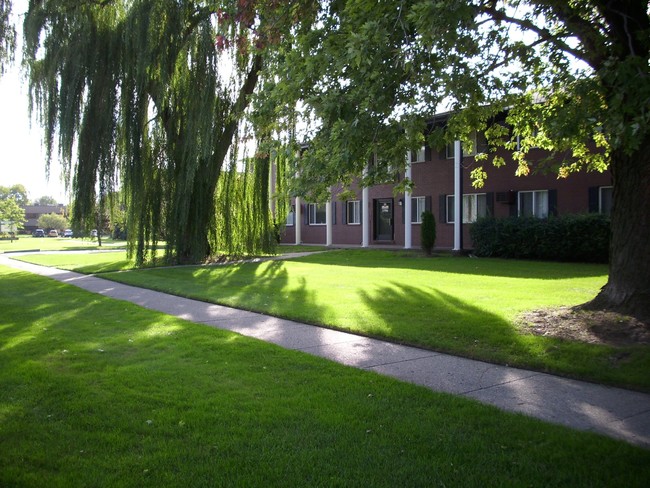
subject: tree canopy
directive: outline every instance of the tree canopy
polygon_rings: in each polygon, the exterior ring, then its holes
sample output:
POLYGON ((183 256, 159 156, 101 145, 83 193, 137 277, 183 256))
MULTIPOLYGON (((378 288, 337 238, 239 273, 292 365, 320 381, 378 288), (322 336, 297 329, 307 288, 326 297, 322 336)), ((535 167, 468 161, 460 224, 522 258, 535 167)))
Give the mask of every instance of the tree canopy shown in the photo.
POLYGON ((57 202, 55 198, 50 196, 45 195, 34 200, 33 203, 35 205, 57 205, 57 202))
MULTIPOLYGON (((248 148, 252 131, 242 122, 270 52, 281 38, 306 19, 314 2, 308 0, 280 1, 231 0, 215 1, 119 0, 98 2, 86 1, 47 0, 31 3, 25 21, 25 61, 29 69, 30 97, 44 127, 48 158, 57 155, 63 159, 74 198, 73 213, 79 227, 106 204, 105 198, 120 182, 125 192, 130 249, 139 263, 145 258, 147 245, 164 236, 169 258, 174 261, 202 261, 219 247, 217 221, 227 224, 238 215, 247 213, 224 211, 234 206, 254 206, 255 197, 268 187, 268 172, 244 187, 246 198, 235 201, 227 191, 217 192, 220 179, 236 179, 249 160, 249 168, 269 157, 248 148)), ((255 227, 253 249, 267 245, 271 222, 267 204, 250 224, 255 227)), ((255 133, 259 142, 268 135, 255 133)))
POLYGON ((15 200, 18 205, 23 206, 29 204, 28 193, 24 185, 20 184, 15 184, 10 187, 4 186, 0 186, 0 201, 5 200, 12 198, 15 200))
POLYGON ((8 226, 16 231, 24 228, 25 218, 25 209, 19 205, 13 197, 0 200, 0 220, 10 225, 8 226))
POLYGON ((39 227, 49 230, 61 230, 66 229, 69 225, 68 221, 65 216, 60 214, 54 213, 44 214, 39 217, 38 222, 39 227))
MULTIPOLYGON (((554 168, 562 177, 579 170, 611 169, 614 180, 610 280, 594 303, 650 318, 650 262, 646 257, 650 231, 650 83, 649 79, 650 27, 647 1, 553 0, 233 0, 211 1, 120 0, 92 1, 45 0, 31 3, 25 22, 25 61, 29 70, 31 99, 40 116, 50 157, 57 151, 65 161, 74 196, 74 218, 92 215, 97 201, 100 207, 118 180, 124 186, 127 203, 130 248, 142 262, 146 244, 164 235, 168 244, 168 255, 178 261, 201 261, 218 247, 217 239, 238 225, 254 225, 255 242, 267 244, 271 221, 266 204, 259 204, 268 182, 268 172, 260 171, 272 153, 292 160, 296 147, 271 148, 273 131, 285 130, 289 140, 304 123, 303 135, 310 145, 297 164, 282 171, 298 175, 293 191, 321 197, 330 185, 360 177, 370 157, 377 161, 363 183, 380 182, 385 172, 404 165, 405 150, 419 148, 425 141, 434 146, 488 128, 490 149, 479 157, 501 165, 493 150, 503 145, 513 150, 519 176, 535 170, 525 156, 533 145, 548 150, 554 168), (428 124, 441 109, 452 111, 443 129, 428 131, 428 124), (507 125, 490 124, 505 111, 507 125), (251 136, 260 144, 245 155, 251 136), (242 123, 248 112, 253 125, 242 123)), ((479 185, 483 172, 473 174, 479 185)))
MULTIPOLYGON (((403 168, 406 150, 420 148, 425 141, 436 148, 459 137, 468 143, 472 130, 487 130, 489 149, 478 157, 501 166, 505 161, 495 156, 496 147, 505 146, 513 151, 518 176, 538 169, 527 158, 528 149, 538 146, 550 152, 547 164, 563 178, 576 171, 612 169, 614 184, 614 208, 612 214, 612 240, 609 281, 595 303, 648 318, 650 314, 650 262, 647 258, 647 243, 650 238, 650 69, 650 24, 647 0, 625 0, 616 2, 557 0, 334 0, 323 2, 318 22, 287 44, 282 63, 277 65, 282 81, 275 86, 276 100, 295 101, 309 122, 305 136, 311 147, 301 157, 297 190, 318 197, 333 183, 346 183, 360 177, 370 158, 376 157, 376 163, 363 181, 370 185, 383 175, 376 168, 403 168), (442 111, 451 111, 446 125, 430 132, 428 124, 442 111), (504 112, 506 125, 490 123, 504 112)), ((481 167, 473 175, 479 187, 486 173, 481 167)))

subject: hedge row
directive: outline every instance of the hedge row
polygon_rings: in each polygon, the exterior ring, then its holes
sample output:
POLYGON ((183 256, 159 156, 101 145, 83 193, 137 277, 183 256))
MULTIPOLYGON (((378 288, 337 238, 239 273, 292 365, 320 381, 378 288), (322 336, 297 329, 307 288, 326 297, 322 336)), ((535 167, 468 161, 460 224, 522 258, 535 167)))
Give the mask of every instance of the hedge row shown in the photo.
POLYGON ((485 257, 496 257, 581 262, 608 262, 610 233, 610 217, 599 214, 586 214, 584 215, 568 215, 546 219, 513 217, 503 219, 489 218, 481 219, 472 225, 471 232, 475 255, 485 257))

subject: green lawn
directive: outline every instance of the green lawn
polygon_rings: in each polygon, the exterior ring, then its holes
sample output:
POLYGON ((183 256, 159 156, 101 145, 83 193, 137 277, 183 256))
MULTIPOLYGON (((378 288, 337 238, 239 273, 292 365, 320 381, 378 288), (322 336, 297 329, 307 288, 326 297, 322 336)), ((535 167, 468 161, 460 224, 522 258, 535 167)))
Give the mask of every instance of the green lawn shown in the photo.
MULTIPOLYGON (((214 266, 149 269, 104 275, 114 280, 194 298, 340 329, 488 361, 555 373, 604 383, 650 391, 650 346, 614 347, 573 342, 528 334, 513 322, 521 311, 539 308, 583 303, 593 297, 606 280, 607 267, 603 265, 444 257, 426 258, 413 253, 366 250, 345 250, 317 254, 294 260, 214 266)), ((108 270, 123 263, 106 255, 94 255, 77 265, 62 266, 86 272, 108 270)), ((30 261, 61 265, 59 256, 30 256, 30 261)))
POLYGON ((37 250, 46 251, 75 250, 93 250, 106 248, 125 247, 126 241, 115 241, 111 239, 102 238, 102 248, 98 246, 97 239, 83 238, 52 238, 48 237, 42 238, 35 238, 31 236, 27 236, 19 235, 17 240, 12 241, 4 240, 0 240, 0 253, 37 250))
POLYGON ((387 486, 542 486, 646 486, 650 475, 650 451, 590 433, 574 431, 422 388, 202 325, 193 324, 123 302, 104 298, 55 281, 0 267, 0 474, 0 486, 42 487, 97 486, 387 486))

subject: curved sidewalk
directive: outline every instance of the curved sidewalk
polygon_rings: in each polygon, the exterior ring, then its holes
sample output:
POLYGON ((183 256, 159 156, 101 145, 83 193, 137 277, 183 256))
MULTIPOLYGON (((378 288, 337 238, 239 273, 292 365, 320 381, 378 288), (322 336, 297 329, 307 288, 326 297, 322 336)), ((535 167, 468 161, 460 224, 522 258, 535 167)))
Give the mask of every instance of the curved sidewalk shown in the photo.
POLYGON ((580 430, 593 431, 629 442, 650 449, 650 395, 632 391, 573 380, 542 373, 501 366, 377 340, 352 334, 175 296, 122 284, 91 276, 16 261, 0 254, 0 264, 45 276, 112 298, 126 301, 187 320, 235 332, 296 350, 323 357, 350 366, 370 370, 435 390, 463 396, 513 412, 517 412, 580 430))

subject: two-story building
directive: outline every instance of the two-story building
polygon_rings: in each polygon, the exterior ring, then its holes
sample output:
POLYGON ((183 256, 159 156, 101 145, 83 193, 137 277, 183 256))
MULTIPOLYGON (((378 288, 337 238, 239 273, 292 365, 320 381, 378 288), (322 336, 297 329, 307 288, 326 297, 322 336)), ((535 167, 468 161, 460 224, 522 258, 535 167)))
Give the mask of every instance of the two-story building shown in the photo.
MULTIPOLYGON (((411 192, 394 194, 394 184, 377 185, 369 188, 352 187, 354 198, 342 201, 338 198, 341 188, 332 188, 330 202, 321 204, 304 201, 300 198, 293 199, 282 242, 329 245, 357 245, 363 247, 382 245, 416 248, 420 246, 421 213, 429 209, 436 218, 437 231, 436 248, 460 251, 473 248, 469 231, 472 223, 481 217, 533 216, 541 218, 556 215, 596 212, 610 213, 612 199, 612 181, 610 172, 576 172, 565 178, 559 178, 555 172, 537 173, 519 177, 515 175, 517 164, 508 150, 502 149, 497 153, 506 161, 505 166, 497 168, 486 162, 477 163, 474 152, 463 151, 460 142, 456 142, 439 151, 426 146, 408 155, 406 171, 396 176, 398 180, 407 176, 414 184, 411 192), (488 176, 482 189, 472 187, 470 172, 481 164, 488 176)), ((532 149, 527 158, 533 162, 548 155, 540 149, 532 149)), ((481 135, 472 148, 481 148, 481 135)))

